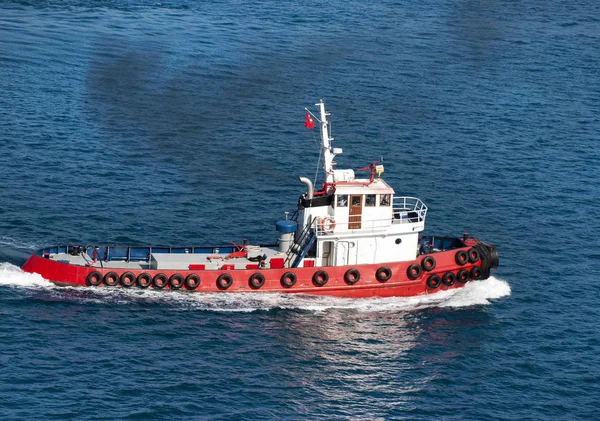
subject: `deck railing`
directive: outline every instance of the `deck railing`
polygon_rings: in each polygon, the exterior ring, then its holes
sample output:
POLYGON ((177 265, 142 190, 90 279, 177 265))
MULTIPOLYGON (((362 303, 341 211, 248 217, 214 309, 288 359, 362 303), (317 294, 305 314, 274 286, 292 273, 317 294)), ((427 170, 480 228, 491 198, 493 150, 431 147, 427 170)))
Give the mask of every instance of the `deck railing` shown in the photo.
POLYGON ((407 223, 424 222, 428 208, 421 200, 415 197, 409 197, 399 196, 393 198, 392 209, 393 207, 393 223, 407 223))
POLYGON ((329 235, 333 233, 352 232, 377 232, 387 230, 391 224, 405 224, 424 223, 428 208, 420 199, 413 197, 394 197, 391 217, 380 218, 363 218, 363 214, 359 214, 349 215, 349 221, 334 221, 333 218, 323 217, 316 220, 315 228, 317 236, 329 235))

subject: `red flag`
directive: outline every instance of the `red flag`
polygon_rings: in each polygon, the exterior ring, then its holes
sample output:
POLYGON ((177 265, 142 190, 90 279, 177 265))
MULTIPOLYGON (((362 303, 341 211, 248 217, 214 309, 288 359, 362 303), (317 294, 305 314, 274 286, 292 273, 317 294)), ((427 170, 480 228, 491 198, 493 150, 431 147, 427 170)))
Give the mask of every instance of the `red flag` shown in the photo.
POLYGON ((305 121, 304 126, 312 130, 314 127, 314 122, 308 111, 306 113, 306 117, 305 121))

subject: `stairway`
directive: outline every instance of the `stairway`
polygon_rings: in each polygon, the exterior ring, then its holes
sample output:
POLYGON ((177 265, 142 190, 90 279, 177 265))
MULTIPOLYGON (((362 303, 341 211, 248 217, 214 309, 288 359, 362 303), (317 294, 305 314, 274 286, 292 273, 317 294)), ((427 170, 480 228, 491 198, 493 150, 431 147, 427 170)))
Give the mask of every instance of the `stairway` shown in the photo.
POLYGON ((316 239, 315 231, 311 229, 314 224, 315 218, 307 225, 300 235, 296 238, 294 242, 288 251, 286 257, 284 265, 288 265, 286 264, 291 261, 291 263, 288 267, 296 268, 308 252, 316 239))

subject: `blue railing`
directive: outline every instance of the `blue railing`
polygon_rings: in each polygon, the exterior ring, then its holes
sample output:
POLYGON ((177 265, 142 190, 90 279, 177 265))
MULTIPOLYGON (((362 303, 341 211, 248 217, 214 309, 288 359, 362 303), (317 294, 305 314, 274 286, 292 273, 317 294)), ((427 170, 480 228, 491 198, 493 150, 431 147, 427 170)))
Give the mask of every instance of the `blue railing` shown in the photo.
POLYGON ((234 245, 216 246, 201 246, 181 247, 159 246, 148 247, 136 246, 91 246, 69 245, 63 245, 59 246, 47 247, 37 251, 38 255, 43 256, 46 254, 54 255, 63 253, 66 254, 78 254, 83 250, 92 260, 96 251, 96 259, 102 261, 144 261, 148 262, 151 254, 155 253, 176 254, 216 254, 223 253, 228 254, 238 250, 234 245))

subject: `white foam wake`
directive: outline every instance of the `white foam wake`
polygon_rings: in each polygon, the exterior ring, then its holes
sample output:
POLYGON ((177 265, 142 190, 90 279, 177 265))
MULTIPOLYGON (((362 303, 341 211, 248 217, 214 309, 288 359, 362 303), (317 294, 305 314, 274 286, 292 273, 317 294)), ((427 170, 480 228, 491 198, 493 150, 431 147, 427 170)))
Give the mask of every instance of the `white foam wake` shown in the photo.
MULTIPOLYGON (((412 297, 402 297, 355 299, 292 294, 270 293, 191 293, 183 291, 164 291, 134 288, 75 288, 79 291, 85 291, 85 294, 64 294, 64 300, 72 300, 116 303, 121 304, 144 301, 172 305, 180 309, 235 312, 263 311, 278 308, 303 310, 317 312, 332 310, 352 310, 362 312, 391 312, 408 311, 432 307, 467 307, 477 305, 488 305, 493 300, 510 295, 511 291, 509 284, 503 280, 492 277, 486 280, 470 282, 463 288, 412 297)), ((14 287, 52 290, 53 294, 61 294, 61 291, 73 291, 74 288, 57 287, 37 274, 25 273, 18 267, 8 263, 0 263, 0 287, 5 286, 14 287)))
POLYGON ((0 263, 0 286, 27 287, 35 287, 48 288, 54 286, 50 282, 44 279, 41 275, 24 272, 19 267, 9 263, 0 263))

